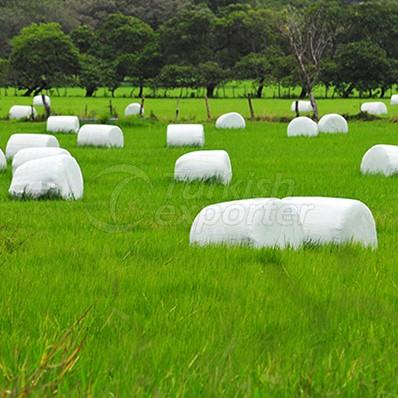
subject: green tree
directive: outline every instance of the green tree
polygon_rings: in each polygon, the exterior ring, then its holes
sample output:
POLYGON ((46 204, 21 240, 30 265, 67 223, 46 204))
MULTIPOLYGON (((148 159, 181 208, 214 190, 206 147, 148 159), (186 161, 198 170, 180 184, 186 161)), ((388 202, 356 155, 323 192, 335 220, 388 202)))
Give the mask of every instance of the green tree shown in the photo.
POLYGON ((214 95, 214 91, 217 86, 221 83, 226 80, 227 74, 225 70, 221 68, 221 66, 217 62, 210 61, 203 63, 199 64, 196 69, 197 79, 197 84, 200 86, 206 87, 206 93, 207 97, 212 98, 214 95))
POLYGON ((63 33, 59 25, 54 23, 47 24, 33 24, 23 29, 12 41, 12 50, 10 58, 10 68, 13 80, 17 86, 27 89, 26 95, 30 95, 32 92, 39 93, 44 89, 48 89, 52 87, 67 84, 73 76, 77 74, 79 70, 79 64, 78 51, 68 36, 63 33))

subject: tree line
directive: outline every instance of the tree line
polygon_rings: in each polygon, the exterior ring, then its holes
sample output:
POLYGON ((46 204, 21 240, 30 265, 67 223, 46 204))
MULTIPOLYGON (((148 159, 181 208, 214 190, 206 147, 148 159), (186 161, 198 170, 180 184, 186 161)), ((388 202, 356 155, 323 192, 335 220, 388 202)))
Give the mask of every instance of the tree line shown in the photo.
POLYGON ((92 96, 101 87, 107 87, 112 93, 125 82, 139 89, 140 97, 144 87, 161 88, 189 88, 204 87, 208 97, 212 97, 217 87, 231 80, 251 80, 256 89, 254 94, 261 98, 265 85, 272 85, 285 88, 301 86, 301 97, 312 96, 314 85, 323 85, 327 94, 349 97, 355 93, 361 96, 384 96, 387 90, 398 82, 398 3, 394 0, 370 0, 357 3, 344 0, 319 0, 305 6, 299 1, 297 6, 276 7, 272 1, 263 0, 262 4, 249 2, 220 2, 214 1, 185 4, 183 0, 176 2, 173 14, 156 23, 119 12, 108 13, 111 2, 105 2, 103 15, 94 23, 81 23, 69 30, 58 22, 31 23, 5 43, 0 62, 0 86, 24 89, 26 95, 37 94, 44 90, 56 87, 73 86, 84 87, 87 96, 92 96))

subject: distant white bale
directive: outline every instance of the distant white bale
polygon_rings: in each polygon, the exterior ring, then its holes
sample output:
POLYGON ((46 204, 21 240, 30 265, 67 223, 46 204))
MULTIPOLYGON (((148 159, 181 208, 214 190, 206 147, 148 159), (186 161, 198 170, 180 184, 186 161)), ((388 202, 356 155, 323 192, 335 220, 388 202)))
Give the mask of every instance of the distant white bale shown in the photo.
MULTIPOLYGON (((125 109, 125 116, 140 115, 141 105, 140 103, 131 103, 133 104, 129 104, 125 109)), ((142 110, 142 114, 144 114, 144 107, 142 110)))
POLYGON ((167 128, 167 146, 203 146, 205 139, 204 129, 203 125, 199 124, 170 124, 167 128))
POLYGON ((13 134, 9 139, 6 148, 6 157, 9 159, 13 157, 19 150, 27 148, 36 147, 59 147, 59 143, 57 139, 53 136, 44 134, 13 134))
POLYGON ((284 248, 288 247, 297 248, 304 242, 304 232, 295 207, 284 203, 280 199, 266 198, 259 198, 220 203, 206 207, 196 217, 190 230, 190 243, 203 246, 220 244, 233 245, 247 245, 259 248, 264 247, 273 247, 284 248))
POLYGON ((17 152, 13 158, 12 165, 12 170, 15 174, 15 170, 23 164, 29 161, 47 157, 63 155, 71 156, 69 152, 65 149, 56 147, 40 147, 36 148, 28 148, 22 149, 17 152))
POLYGON ((310 243, 321 244, 334 244, 357 243, 367 247, 377 248, 377 234, 375 221, 371 212, 367 206, 359 201, 350 199, 319 197, 292 197, 283 199, 284 203, 295 206, 300 215, 300 219, 302 223, 305 235, 305 241, 310 243))
POLYGON ((79 118, 76 116, 50 116, 47 120, 47 131, 57 133, 57 132, 68 133, 78 133, 80 125, 79 118))
POLYGON ((298 102, 298 111, 302 113, 309 113, 313 111, 313 108, 310 101, 305 101, 299 100, 301 101, 293 101, 292 105, 291 106, 291 110, 292 112, 296 112, 296 102, 298 102))
POLYGON ((0 170, 3 170, 7 168, 7 161, 5 156, 2 150, 0 148, 0 170))
POLYGON ((114 147, 120 147, 120 148, 124 146, 124 138, 122 130, 118 127, 113 125, 106 125, 86 124, 80 128, 77 139, 78 146, 84 146, 107 147, 107 148, 114 147))
POLYGON ((391 176, 398 173, 398 146, 392 145, 375 145, 368 150, 365 154, 362 160, 360 168, 362 174, 382 174, 386 176, 391 176))
POLYGON ((398 94, 395 94, 391 96, 391 105, 398 105, 398 94))
POLYGON ((246 127, 246 123, 244 118, 243 117, 243 116, 238 113, 234 112, 230 113, 228 113, 221 116, 217 119, 216 124, 216 128, 225 129, 243 129, 246 127))
POLYGON ((363 103, 361 106, 361 111, 367 113, 371 115, 379 115, 386 114, 388 113, 386 105, 382 102, 366 102, 368 103, 363 103))
POLYGON ((223 150, 209 150, 207 151, 198 151, 185 154, 178 159, 176 163, 174 175, 176 180, 185 181, 201 180, 202 181, 208 180, 213 178, 224 184, 228 184, 232 178, 232 169, 230 159, 228 153, 223 150))
POLYGON ((9 118, 18 120, 19 119, 33 119, 37 117, 37 111, 31 106, 19 105, 15 105, 10 108, 9 114, 9 118))
POLYGON ((288 130, 287 133, 288 137, 303 136, 309 136, 311 137, 319 135, 318 125, 311 119, 307 117, 299 117, 292 120, 288 126, 288 130))
POLYGON ((328 114, 323 116, 320 120, 318 124, 319 132, 322 133, 348 133, 348 124, 346 120, 343 116, 336 114, 328 114))
MULTIPOLYGON (((44 104, 43 100, 42 95, 36 95, 38 96, 34 96, 33 101, 33 106, 44 106, 44 104)), ((44 98, 48 106, 51 106, 51 100, 49 96, 45 95, 44 98)))
POLYGON ((47 196, 52 197, 58 197, 69 200, 76 200, 82 198, 83 194, 83 177, 79 166, 77 162, 72 156, 64 155, 59 155, 50 157, 37 159, 27 162, 17 168, 13 176, 9 192, 13 196, 19 198, 23 197, 34 198, 34 199, 47 196))

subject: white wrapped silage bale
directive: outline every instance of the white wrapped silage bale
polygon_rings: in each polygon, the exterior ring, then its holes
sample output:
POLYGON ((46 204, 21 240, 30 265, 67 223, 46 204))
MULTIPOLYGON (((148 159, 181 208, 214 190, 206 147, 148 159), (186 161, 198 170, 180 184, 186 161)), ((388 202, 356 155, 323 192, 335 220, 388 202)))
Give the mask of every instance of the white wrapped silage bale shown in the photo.
MULTIPOLYGON (((125 109, 125 116, 127 116, 140 115, 141 109, 141 104, 139 103, 131 103, 133 104, 129 104, 125 109)), ((144 107, 142 110, 142 116, 144 113, 144 107)))
POLYGON ((362 160, 360 168, 362 174, 382 174, 387 177, 398 173, 398 146, 392 145, 375 145, 368 150, 365 154, 362 160))
POLYGON ((307 117, 298 117, 289 122, 287 133, 288 137, 304 136, 313 137, 319 135, 318 125, 311 119, 307 117))
POLYGON ((19 198, 30 198, 35 199, 43 197, 56 198, 60 198, 68 200, 76 200, 82 198, 83 194, 83 177, 79 166, 77 162, 72 156, 64 155, 55 156, 37 159, 27 162, 17 168, 13 176, 9 192, 11 196, 19 198))
MULTIPOLYGON (((44 106, 43 98, 42 95, 38 95, 33 97, 33 106, 44 106)), ((51 106, 51 100, 49 96, 45 95, 44 96, 44 101, 46 102, 47 106, 51 106)))
POLYGON ((63 155, 71 156, 69 152, 65 149, 56 147, 40 147, 36 148, 28 148, 22 149, 17 152, 13 158, 12 164, 12 168, 13 174, 16 169, 26 162, 33 160, 47 157, 63 155))
POLYGON ((361 111, 368 114, 377 116, 380 115, 387 114, 388 112, 386 105, 382 102, 366 102, 368 103, 363 103, 361 106, 361 111))
POLYGON ((15 105, 10 108, 9 114, 9 118, 11 119, 18 120, 31 119, 35 119, 37 116, 37 111, 31 106, 19 105, 15 105))
POLYGON ((320 120, 318 124, 318 128, 320 133, 348 133, 348 124, 346 120, 343 116, 336 114, 328 114, 323 116, 320 120))
POLYGON ((207 151, 201 151, 191 152, 183 155, 176 161, 174 175, 176 180, 183 181, 192 181, 196 180, 203 181, 214 179, 224 184, 228 184, 232 178, 232 169, 230 159, 228 153, 223 150, 209 150, 207 151))
POLYGON ((0 148, 0 170, 5 170, 7 167, 7 160, 2 150, 0 148))
POLYGON ((367 206, 358 200, 338 198, 316 197, 291 197, 283 199, 284 203, 294 206, 299 214, 303 226, 306 242, 316 244, 341 244, 356 243, 366 247, 377 248, 377 234, 375 221, 371 212, 367 206))
POLYGON ((296 248, 300 247, 304 241, 304 234, 296 208, 284 203, 280 199, 264 198, 234 201, 216 204, 204 208, 197 216, 192 225, 190 233, 190 243, 203 246, 208 245, 247 245, 259 248, 267 247, 288 248, 286 247, 296 248))
POLYGON ((50 116, 47 120, 47 131, 55 133, 77 133, 79 130, 80 124, 78 116, 50 116))
POLYGON ((300 100, 298 101, 294 101, 291 106, 291 110, 292 112, 296 112, 296 102, 298 102, 298 111, 301 113, 309 113, 313 111, 313 108, 310 101, 306 101, 300 100))
POLYGON ((228 113, 221 116, 217 119, 216 124, 216 128, 221 129, 243 129, 246 127, 246 123, 244 118, 243 117, 243 116, 238 113, 234 112, 230 113, 228 113))
POLYGON ((391 96, 391 105, 398 105, 398 94, 395 94, 391 96))
POLYGON ((167 146, 203 146, 205 140, 204 129, 203 125, 199 124, 170 124, 167 128, 167 146))
POLYGON ((13 157, 18 151, 25 148, 38 147, 59 147, 59 143, 57 139, 53 136, 45 134, 13 134, 9 139, 7 143, 6 150, 6 157, 9 159, 13 157))
POLYGON ((124 146, 124 138, 122 130, 118 127, 113 125, 104 125, 88 124, 81 127, 78 134, 77 141, 78 146, 84 146, 105 147, 109 148, 114 147, 120 148, 124 146))

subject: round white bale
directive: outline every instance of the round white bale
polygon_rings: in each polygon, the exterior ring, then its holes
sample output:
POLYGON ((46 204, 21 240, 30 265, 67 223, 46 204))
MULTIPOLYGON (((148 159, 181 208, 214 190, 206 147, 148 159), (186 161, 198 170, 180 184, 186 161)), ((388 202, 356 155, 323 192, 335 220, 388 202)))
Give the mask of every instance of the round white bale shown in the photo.
MULTIPOLYGON (((33 97, 33 106, 44 106, 44 104, 43 100, 42 95, 38 95, 33 97)), ((44 98, 48 106, 51 106, 51 100, 49 96, 45 95, 44 98)))
POLYGON ((78 133, 80 125, 79 118, 76 116, 50 116, 47 120, 47 131, 55 133, 61 132, 62 133, 78 133))
MULTIPOLYGON (((141 104, 139 103, 130 103, 125 109, 125 116, 139 115, 141 110, 141 104)), ((144 114, 144 107, 142 110, 142 114, 144 114)))
POLYGON ((167 128, 167 146, 203 146, 205 139, 204 129, 203 125, 199 124, 170 124, 167 128))
POLYGON ((17 168, 13 176, 9 191, 10 195, 19 198, 27 197, 35 199, 42 197, 56 197, 68 200, 76 200, 82 198, 83 194, 83 178, 80 167, 77 162, 72 156, 64 155, 58 155, 29 161, 17 168))
POLYGON ((238 113, 234 112, 230 113, 228 113, 221 116, 217 119, 216 124, 216 128, 223 129, 243 129, 246 127, 246 123, 244 118, 243 117, 243 116, 238 113))
POLYGON ((35 119, 37 116, 37 111, 31 106, 19 105, 15 105, 10 108, 9 114, 9 118, 12 119, 16 120, 25 119, 35 119))
POLYGON ((398 173, 398 146, 392 145, 375 145, 368 150, 365 154, 362 160, 360 168, 362 174, 382 174, 387 177, 398 173))
POLYGON ((314 244, 344 244, 355 243, 367 247, 376 248, 378 243, 377 240, 377 234, 375 221, 371 212, 367 206, 358 200, 338 198, 316 197, 291 197, 283 199, 283 202, 295 206, 300 216, 300 219, 303 226, 306 242, 314 244))
POLYGON ((228 184, 232 178, 232 169, 230 159, 228 153, 223 150, 209 150, 207 151, 201 151, 191 152, 183 155, 176 161, 174 175, 176 180, 181 181, 192 181, 196 180, 203 181, 214 179, 224 184, 228 184))
POLYGON ((307 117, 299 117, 294 119, 289 123, 287 133, 288 137, 305 136, 311 137, 318 136, 319 132, 317 123, 311 119, 307 117))
POLYGON ((395 94, 391 96, 391 105, 398 105, 398 94, 395 94))
POLYGON ((291 106, 291 110, 292 112, 296 112, 296 102, 298 102, 298 111, 301 113, 308 113, 313 112, 313 108, 310 101, 305 101, 302 100, 298 101, 293 101, 293 102, 291 106))
POLYGON ((6 151, 6 157, 9 159, 13 157, 19 150, 27 148, 38 147, 59 147, 59 143, 57 139, 53 136, 45 134, 12 134, 7 142, 6 151))
POLYGON ((292 248, 299 248, 304 243, 304 232, 295 207, 284 203, 280 199, 266 198, 259 198, 220 203, 206 207, 196 217, 190 230, 190 243, 202 246, 209 245, 247 245, 259 248, 265 247, 292 248))
POLYGON ((380 115, 387 114, 388 112, 386 105, 382 102, 366 102, 368 103, 363 103, 361 106, 361 112, 367 113, 371 115, 380 115))
POLYGON ((0 148, 0 170, 5 170, 7 167, 7 160, 2 150, 0 148))
POLYGON ((318 128, 320 133, 348 133, 348 124, 346 120, 343 116, 336 114, 328 114, 323 116, 320 120, 318 124, 318 128))
POLYGON ((28 148, 22 149, 17 152, 13 158, 12 165, 12 170, 15 174, 15 170, 23 164, 29 161, 42 158, 54 156, 64 155, 71 156, 69 152, 65 149, 56 147, 40 147, 36 148, 28 148))
POLYGON ((118 127, 113 125, 106 125, 86 124, 80 128, 77 139, 78 146, 84 146, 105 147, 109 148, 113 147, 117 147, 122 148, 124 145, 124 138, 122 130, 118 127))

